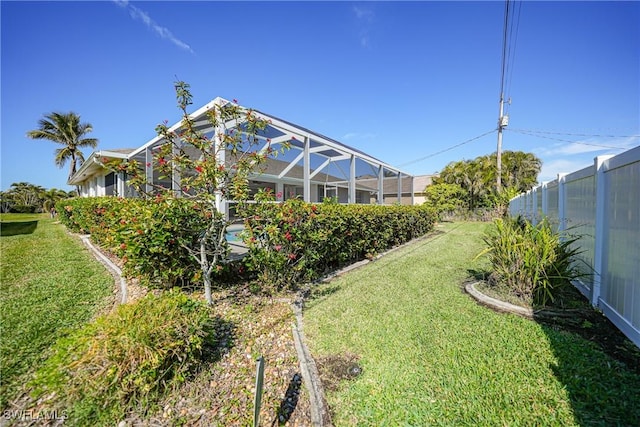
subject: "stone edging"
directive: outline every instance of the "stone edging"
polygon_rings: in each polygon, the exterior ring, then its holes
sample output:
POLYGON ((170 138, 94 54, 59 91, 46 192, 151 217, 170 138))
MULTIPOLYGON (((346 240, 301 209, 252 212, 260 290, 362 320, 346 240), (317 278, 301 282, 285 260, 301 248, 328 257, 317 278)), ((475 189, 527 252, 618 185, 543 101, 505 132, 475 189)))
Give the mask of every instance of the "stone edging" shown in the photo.
POLYGON ((534 318, 535 311, 532 309, 519 306, 493 298, 486 295, 477 290, 474 286, 480 282, 475 282, 465 285, 465 291, 481 304, 500 312, 516 314, 530 319, 534 318))
POLYGON ((123 278, 121 269, 116 265, 91 243, 89 239, 89 235, 80 235, 79 237, 85 245, 92 253, 97 260, 106 267, 106 268, 111 274, 120 286, 121 304, 126 303, 128 296, 126 280, 123 278))

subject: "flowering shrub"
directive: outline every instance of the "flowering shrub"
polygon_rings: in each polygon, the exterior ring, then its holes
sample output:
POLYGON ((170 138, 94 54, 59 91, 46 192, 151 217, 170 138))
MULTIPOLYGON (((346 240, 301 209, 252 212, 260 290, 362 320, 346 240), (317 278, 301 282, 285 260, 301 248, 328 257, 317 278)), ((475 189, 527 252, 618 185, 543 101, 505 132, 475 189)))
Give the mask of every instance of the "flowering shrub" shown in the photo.
POLYGON ((201 279, 199 267, 185 248, 196 240, 203 227, 208 223, 205 213, 191 200, 158 197, 154 200, 126 199, 108 197, 66 199, 58 204, 61 221, 72 231, 90 233, 92 240, 109 251, 121 257, 124 262, 123 272, 126 276, 139 278, 143 284, 161 287, 184 286, 201 279))
POLYGON ((130 178, 128 183, 142 195, 150 197, 160 194, 167 198, 174 197, 178 186, 182 197, 192 200, 195 206, 204 213, 207 220, 195 235, 195 239, 180 242, 180 246, 187 251, 200 267, 198 279, 203 283, 206 299, 209 304, 213 303, 211 290, 213 277, 225 269, 227 249, 225 233, 228 222, 220 213, 222 198, 242 202, 247 200, 249 195, 249 176, 262 170, 266 165, 265 161, 288 149, 289 142, 283 142, 279 151, 271 147, 271 139, 266 137, 266 129, 269 123, 253 110, 241 107, 235 101, 230 103, 216 103, 208 109, 205 115, 209 124, 215 131, 213 135, 209 135, 201 129, 195 118, 188 114, 187 109, 192 103, 191 85, 178 80, 175 84, 176 97, 182 116, 180 128, 169 127, 166 121, 156 127, 156 132, 164 143, 155 148, 152 162, 147 162, 146 167, 133 160, 108 162, 104 165, 115 172, 126 171, 130 178), (173 188, 167 188, 152 179, 143 171, 153 168, 163 179, 171 179, 173 188))
MULTIPOLYGON (((385 250, 425 234, 432 229, 436 216, 435 211, 424 206, 389 206, 367 205, 311 204, 297 199, 291 199, 281 204, 273 203, 273 193, 261 192, 256 196, 259 203, 247 205, 245 212, 245 230, 242 237, 250 249, 242 264, 219 263, 213 274, 216 281, 232 282, 240 276, 247 277, 255 275, 262 289, 267 292, 294 288, 299 282, 311 280, 354 261, 372 257, 385 250)), ((187 248, 193 247, 202 236, 203 227, 211 226, 210 211, 202 208, 193 200, 158 197, 152 200, 114 198, 110 197, 68 199, 57 204, 61 220, 71 231, 92 233, 92 240, 123 259, 125 275, 139 279, 145 284, 157 287, 187 286, 202 280, 202 270, 187 248)), ((228 254, 228 246, 223 241, 220 256, 223 260, 228 254)))
MULTIPOLYGON (((293 288, 300 282, 314 279, 345 264, 365 258, 370 258, 382 251, 425 234, 432 229, 436 216, 434 210, 418 206, 388 206, 366 205, 309 204, 297 199, 291 199, 281 204, 264 204, 248 205, 245 223, 244 239, 250 249, 245 261, 247 267, 256 274, 258 282, 266 292, 293 288)), ((261 193, 258 197, 269 197, 270 193, 261 193)))

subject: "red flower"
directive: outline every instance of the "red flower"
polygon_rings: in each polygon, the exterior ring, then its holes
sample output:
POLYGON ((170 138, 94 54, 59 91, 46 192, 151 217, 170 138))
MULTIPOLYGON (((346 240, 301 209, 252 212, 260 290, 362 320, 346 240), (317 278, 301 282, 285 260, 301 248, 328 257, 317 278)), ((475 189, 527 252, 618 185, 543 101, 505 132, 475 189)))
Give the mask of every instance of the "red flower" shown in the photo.
POLYGON ((108 162, 109 159, 105 157, 103 157, 102 160, 104 162, 108 162))
POLYGON ((283 194, 282 192, 278 192, 276 195, 276 196, 278 199, 282 198, 283 194))
POLYGON ((316 205, 312 205, 311 208, 312 211, 315 212, 317 211, 317 207, 316 205))
POLYGON ((150 167, 151 165, 150 161, 149 163, 148 161, 146 164, 147 167, 150 167))
POLYGON ((124 250, 125 248, 126 250, 126 245, 127 244, 123 243, 120 245, 120 249, 124 250))
POLYGON ((167 162, 162 156, 160 159, 159 157, 158 163, 161 165, 165 165, 167 162))
POLYGON ((223 172, 225 170, 225 166, 221 164, 221 165, 218 166, 218 170, 221 172, 223 172))
POLYGON ((296 257, 295 253, 289 253, 288 256, 289 259, 294 260, 296 257))
POLYGON ((195 169, 198 173, 202 173, 203 169, 202 166, 196 166, 195 169))
POLYGON ((282 246, 280 245, 275 245, 274 248, 276 251, 280 251, 282 248, 282 246))
POLYGON ((126 220, 125 219, 121 219, 120 222, 121 225, 125 225, 126 224, 126 220))
POLYGON ((290 241, 293 240, 293 236, 291 235, 289 231, 286 232, 284 237, 288 240, 290 241))
POLYGON ((144 233, 143 230, 139 229, 138 228, 137 233, 140 235, 144 233))

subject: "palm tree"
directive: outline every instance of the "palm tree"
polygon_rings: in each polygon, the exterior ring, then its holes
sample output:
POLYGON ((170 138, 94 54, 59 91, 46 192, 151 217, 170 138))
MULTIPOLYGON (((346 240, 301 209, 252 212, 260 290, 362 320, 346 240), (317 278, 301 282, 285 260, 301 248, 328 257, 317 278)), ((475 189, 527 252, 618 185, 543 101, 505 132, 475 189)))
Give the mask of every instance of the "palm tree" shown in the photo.
POLYGON ((516 188, 520 192, 526 191, 534 187, 537 183, 537 177, 541 169, 542 164, 541 160, 532 153, 527 153, 520 151, 512 152, 506 150, 503 154, 503 164, 505 165, 503 175, 503 180, 507 186, 516 188))
POLYGON ((67 191, 57 189, 52 187, 51 189, 45 191, 41 194, 42 202, 43 200, 42 207, 42 212, 50 212, 52 207, 54 207, 59 200, 69 198, 67 191))
POLYGON ((63 167, 68 160, 71 161, 69 173, 69 179, 76 173, 78 165, 84 163, 84 155, 80 149, 84 147, 96 148, 98 140, 94 138, 84 138, 85 134, 90 133, 93 129, 92 125, 88 123, 80 123, 80 116, 73 112, 65 113, 51 112, 38 121, 39 128, 26 133, 28 137, 34 139, 46 139, 65 146, 55 150, 55 164, 59 167, 63 167))

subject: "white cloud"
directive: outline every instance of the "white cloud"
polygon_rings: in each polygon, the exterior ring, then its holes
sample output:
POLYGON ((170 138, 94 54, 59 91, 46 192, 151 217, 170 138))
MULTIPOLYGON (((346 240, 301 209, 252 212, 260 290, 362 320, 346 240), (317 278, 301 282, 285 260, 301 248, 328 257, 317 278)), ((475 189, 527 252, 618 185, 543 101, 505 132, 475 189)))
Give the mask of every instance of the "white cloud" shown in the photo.
POLYGON ((370 47, 370 40, 369 31, 372 23, 373 23, 375 15, 372 9, 362 7, 354 6, 352 9, 357 21, 358 33, 359 41, 361 46, 365 48, 370 47))
POLYGON ((555 180, 559 173, 569 173, 577 171, 593 164, 593 160, 589 161, 588 159, 558 159, 548 162, 544 161, 538 179, 539 182, 545 182, 555 180))
POLYGON ((593 164, 593 159, 597 156, 608 154, 616 155, 636 146, 640 143, 640 137, 635 136, 620 138, 592 138, 574 142, 564 142, 556 143, 547 147, 542 147, 532 150, 543 162, 542 168, 538 178, 540 182, 550 181, 557 178, 557 173, 571 173, 593 164))
POLYGON ((169 29, 156 23, 147 13, 134 5, 130 4, 128 0, 111 0, 117 5, 128 10, 131 17, 135 20, 140 20, 150 29, 162 38, 169 41, 178 47, 191 53, 194 53, 193 49, 186 43, 174 36, 169 29))
POLYGON ((377 134, 371 133, 370 133, 349 132, 342 136, 343 141, 344 140, 361 139, 368 139, 375 138, 377 134))
POLYGON ((370 22, 373 20, 374 15, 373 11, 369 9, 356 6, 355 7, 354 5, 353 10, 357 18, 365 21, 370 22))

